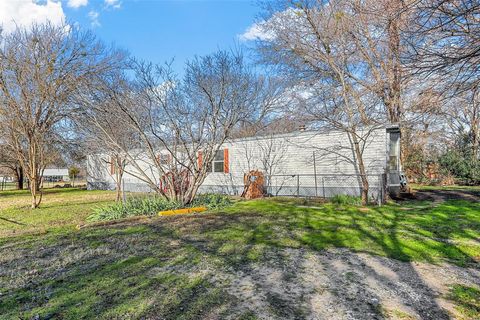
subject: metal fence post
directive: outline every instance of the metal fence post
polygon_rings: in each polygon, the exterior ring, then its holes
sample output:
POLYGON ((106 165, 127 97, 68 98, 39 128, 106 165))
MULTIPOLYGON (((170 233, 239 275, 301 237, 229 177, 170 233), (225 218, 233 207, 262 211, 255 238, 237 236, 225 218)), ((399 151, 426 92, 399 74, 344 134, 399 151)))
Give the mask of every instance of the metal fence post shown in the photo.
POLYGON ((387 195, 387 190, 388 178, 386 173, 382 173, 384 174, 381 174, 382 188, 382 204, 384 204, 386 203, 387 195))
POLYGON ((300 184, 300 177, 301 176, 297 175, 297 197, 299 197, 300 193, 300 188, 299 190, 300 184))
POLYGON ((326 198, 325 191, 324 177, 322 177, 322 186, 323 198, 326 198))
POLYGON ((378 184, 378 196, 377 194, 378 200, 378 204, 380 207, 383 203, 383 178, 381 174, 377 179, 379 179, 378 184))
POLYGON ((318 197, 318 193, 317 188, 318 188, 317 183, 317 176, 316 165, 315 152, 313 152, 313 159, 314 171, 314 175, 315 191, 315 197, 318 197))

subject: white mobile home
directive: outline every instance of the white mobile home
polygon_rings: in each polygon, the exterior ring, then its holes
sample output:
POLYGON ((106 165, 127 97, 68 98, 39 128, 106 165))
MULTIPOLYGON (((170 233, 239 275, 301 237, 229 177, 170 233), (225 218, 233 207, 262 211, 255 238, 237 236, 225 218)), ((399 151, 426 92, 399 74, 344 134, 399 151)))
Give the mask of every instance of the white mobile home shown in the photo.
MULTIPOLYGON (((338 194, 360 195, 361 185, 357 161, 353 152, 352 143, 346 133, 339 131, 302 130, 286 134, 269 135, 230 140, 222 145, 213 162, 207 164, 209 172, 200 189, 201 192, 211 192, 238 195, 242 193, 244 185, 244 174, 252 170, 260 170, 266 177, 266 192, 273 195, 314 196, 328 197, 338 194)), ((374 197, 378 197, 385 187, 396 188, 400 186, 399 176, 401 171, 400 158, 400 135, 398 126, 391 125, 372 129, 365 135, 363 157, 370 186, 370 194, 374 197)), ((89 189, 114 189, 116 184, 108 162, 98 160, 99 155, 88 156, 87 170, 88 174, 87 181, 89 189)), ((126 191, 149 191, 148 185, 132 175, 128 174, 129 169, 127 164, 123 184, 126 191)))
POLYGON ((51 182, 68 181, 70 180, 69 176, 69 172, 67 168, 46 168, 43 172, 42 178, 44 182, 51 182))

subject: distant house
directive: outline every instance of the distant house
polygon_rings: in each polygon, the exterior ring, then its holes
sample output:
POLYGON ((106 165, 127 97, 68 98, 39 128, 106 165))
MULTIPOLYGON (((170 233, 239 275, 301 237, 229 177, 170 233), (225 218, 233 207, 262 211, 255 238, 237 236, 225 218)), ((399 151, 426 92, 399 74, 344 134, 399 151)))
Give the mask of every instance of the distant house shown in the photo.
POLYGON ((5 183, 14 182, 15 180, 15 178, 13 176, 0 174, 0 183, 5 182, 5 183))
MULTIPOLYGON (((329 197, 338 194, 360 195, 362 186, 358 169, 352 149, 352 144, 347 134, 341 131, 331 131, 301 130, 296 132, 231 140, 223 144, 212 163, 207 164, 209 172, 199 191, 237 195, 242 193, 244 185, 244 174, 252 170, 260 170, 266 177, 266 192, 273 195, 314 196, 329 197)), ((398 190, 400 186, 401 165, 400 160, 400 131, 398 126, 392 125, 372 129, 366 140, 363 156, 373 197, 378 197, 385 189, 398 190)), ((114 175, 107 159, 108 155, 89 155, 87 162, 87 185, 89 189, 115 189, 114 175), (97 161, 103 157, 103 161, 97 161)), ((123 183, 126 191, 149 191, 148 185, 127 172, 135 172, 132 166, 127 165, 123 183)))
POLYGON ((43 175, 43 181, 46 182, 53 182, 68 181, 70 180, 69 176, 69 172, 68 169, 64 168, 48 168, 44 170, 43 175))

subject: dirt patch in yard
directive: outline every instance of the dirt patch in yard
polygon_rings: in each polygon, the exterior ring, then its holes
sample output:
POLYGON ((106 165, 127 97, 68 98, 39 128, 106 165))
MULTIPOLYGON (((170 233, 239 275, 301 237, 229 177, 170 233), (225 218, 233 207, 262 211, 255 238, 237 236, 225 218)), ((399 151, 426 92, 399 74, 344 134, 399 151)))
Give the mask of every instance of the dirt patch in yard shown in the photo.
POLYGON ((458 189, 460 190, 418 190, 414 192, 415 199, 419 200, 423 200, 437 202, 443 202, 449 200, 455 200, 476 201, 480 201, 480 192, 476 191, 468 190, 464 190, 458 189))
MULTIPOLYGON (((307 215, 297 222, 303 227, 295 229, 286 216, 262 215, 251 211, 239 214, 211 214, 156 218, 143 221, 125 220, 115 225, 89 228, 70 233, 13 239, 0 246, 0 314, 6 318, 70 319, 83 318, 118 319, 334 319, 464 319, 454 304, 447 299, 449 289, 452 284, 480 288, 480 265, 473 262, 464 267, 448 263, 435 264, 403 261, 368 254, 341 248, 316 249, 314 236, 319 235, 318 242, 336 244, 335 238, 327 238, 329 230, 321 225, 316 229, 307 221, 316 217, 307 215)), ((399 240, 409 234, 388 234, 394 230, 392 225, 385 233, 365 234, 366 239, 375 238, 385 246, 386 254, 403 243, 399 240)), ((445 247, 459 254, 463 248, 445 247)), ((351 228, 357 229, 362 226, 358 224, 351 228)))
POLYGON ((229 275, 232 284, 228 289, 229 293, 240 299, 244 308, 253 308, 260 317, 266 319, 270 318, 343 319, 449 319, 453 317, 461 317, 453 305, 446 298, 450 284, 459 284, 480 286, 480 271, 476 269, 466 269, 446 264, 436 265, 421 263, 410 263, 338 249, 327 250, 319 253, 295 249, 288 249, 269 254, 265 262, 229 275))
POLYGON ((237 319, 241 317, 264 319, 428 319, 436 320, 455 318, 462 319, 454 305, 446 299, 450 284, 480 287, 480 269, 459 267, 448 264, 434 265, 425 263, 405 262, 351 251, 346 249, 331 249, 320 251, 290 248, 267 250, 262 253, 262 258, 251 262, 232 263, 230 255, 220 255, 208 244, 190 237, 161 241, 133 234, 127 238, 111 236, 103 245, 87 247, 69 239, 61 246, 43 246, 34 252, 27 249, 4 248, 0 262, 0 303, 20 289, 17 301, 22 304, 22 311, 32 309, 39 319, 52 317, 69 318, 63 307, 78 306, 86 317, 95 315, 108 319, 139 317, 145 319, 175 319, 179 317, 194 319, 237 319), (124 317, 106 312, 123 304, 130 304, 138 313, 125 313, 124 317), (62 293, 72 294, 69 301, 55 292, 60 286, 62 293), (85 287, 95 286, 93 292, 86 292, 85 287), (156 279, 177 279, 171 283, 156 279), (196 284, 191 291, 185 291, 185 281, 188 288, 196 284), (141 296, 146 296, 145 301, 136 301, 141 296), (86 294, 90 294, 94 300, 90 301, 86 294), (35 309, 39 304, 46 309, 35 309), (102 287, 106 279, 113 278, 102 287), (193 247, 193 252, 184 250, 193 247))

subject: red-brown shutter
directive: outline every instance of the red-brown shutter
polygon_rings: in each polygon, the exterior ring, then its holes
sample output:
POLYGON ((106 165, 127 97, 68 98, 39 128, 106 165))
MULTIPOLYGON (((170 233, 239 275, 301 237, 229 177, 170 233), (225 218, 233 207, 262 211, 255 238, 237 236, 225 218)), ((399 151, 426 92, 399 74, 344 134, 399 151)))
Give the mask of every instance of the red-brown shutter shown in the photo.
POLYGON ((201 169, 202 167, 202 163, 203 165, 202 160, 203 162, 202 155, 202 151, 199 151, 198 154, 198 168, 201 169))
POLYGON ((224 173, 229 173, 229 155, 228 150, 226 147, 224 150, 224 173))

